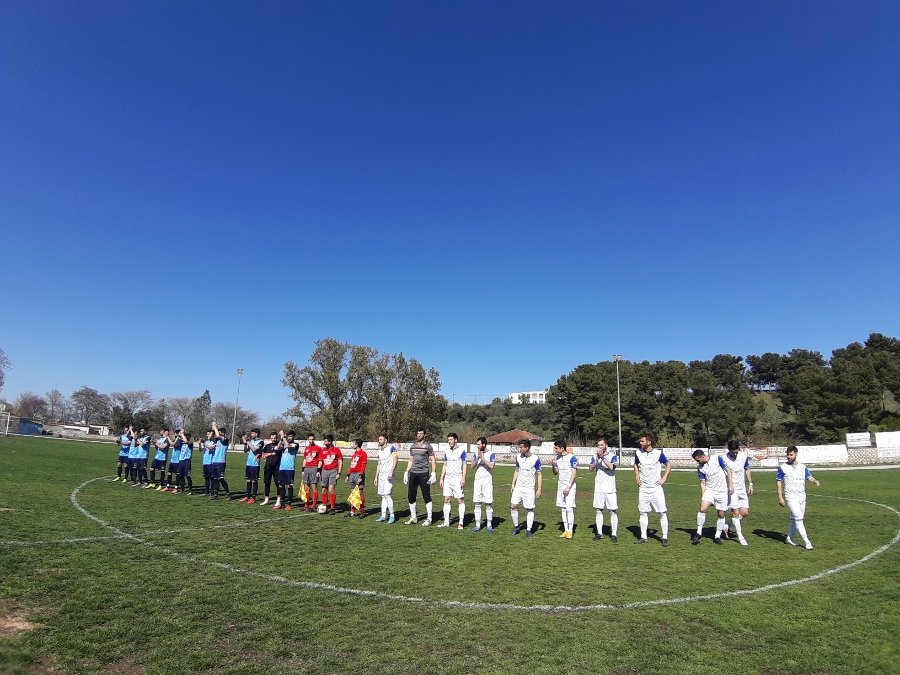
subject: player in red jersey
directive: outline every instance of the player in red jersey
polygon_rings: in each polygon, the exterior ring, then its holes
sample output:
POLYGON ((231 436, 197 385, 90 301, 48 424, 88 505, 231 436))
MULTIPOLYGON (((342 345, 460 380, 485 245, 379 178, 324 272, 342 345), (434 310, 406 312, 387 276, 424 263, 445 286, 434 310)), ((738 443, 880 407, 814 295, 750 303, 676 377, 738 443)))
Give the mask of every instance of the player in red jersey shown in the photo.
POLYGON ((358 510, 351 505, 350 511, 348 515, 352 517, 357 516, 361 518, 365 516, 365 501, 364 492, 366 465, 368 457, 366 452, 363 448, 363 442, 360 438, 353 441, 353 454, 350 460, 350 467, 346 479, 346 481, 351 490, 355 487, 359 488, 361 501, 358 510))
POLYGON ((336 503, 335 486, 340 477, 342 467, 343 457, 341 450, 334 445, 334 438, 331 434, 324 436, 324 447, 320 456, 320 477, 321 503, 329 508, 328 512, 331 516, 336 514, 336 503))
POLYGON ((304 511, 314 510, 318 499, 318 485, 319 471, 322 448, 315 443, 315 434, 309 434, 307 438, 307 443, 304 453, 304 460, 302 478, 306 491, 306 501, 304 505, 304 511))

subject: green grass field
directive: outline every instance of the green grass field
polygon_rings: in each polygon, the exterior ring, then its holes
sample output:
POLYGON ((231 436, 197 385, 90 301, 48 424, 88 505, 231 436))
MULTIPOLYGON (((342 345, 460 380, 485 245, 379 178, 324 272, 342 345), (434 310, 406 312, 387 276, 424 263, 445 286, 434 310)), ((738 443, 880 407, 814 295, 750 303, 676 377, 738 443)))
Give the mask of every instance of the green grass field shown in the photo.
MULTIPOLYGON (((7 672, 187 672, 468 673, 483 672, 672 673, 854 673, 899 672, 898 547, 894 546, 856 566, 803 583, 745 595, 658 605, 651 602, 755 589, 820 574, 858 560, 890 543, 897 536, 900 517, 877 503, 900 509, 897 470, 819 472, 822 488, 808 487, 807 529, 816 547, 812 552, 783 544, 788 514, 776 504, 773 472, 756 472, 752 514, 743 524, 750 546, 690 544, 699 497, 695 473, 673 472, 667 484, 672 546, 633 546, 637 496, 629 468, 619 475, 620 543, 593 541, 592 477, 579 477, 578 526, 571 542, 559 539, 560 515, 554 504, 556 481, 546 469, 536 537, 509 536, 509 468, 496 471, 495 515, 503 521, 492 535, 417 527, 298 512, 285 513, 234 502, 178 497, 94 478, 113 475, 117 446, 0 436, 0 670, 7 672), (327 588, 323 585, 373 592, 367 596, 327 588)), ((233 489, 243 489, 243 457, 229 454, 228 477, 233 489)), ((405 487, 400 484, 393 491, 399 514, 405 512, 405 487)), ((368 505, 371 514, 379 502, 373 493, 368 505)))

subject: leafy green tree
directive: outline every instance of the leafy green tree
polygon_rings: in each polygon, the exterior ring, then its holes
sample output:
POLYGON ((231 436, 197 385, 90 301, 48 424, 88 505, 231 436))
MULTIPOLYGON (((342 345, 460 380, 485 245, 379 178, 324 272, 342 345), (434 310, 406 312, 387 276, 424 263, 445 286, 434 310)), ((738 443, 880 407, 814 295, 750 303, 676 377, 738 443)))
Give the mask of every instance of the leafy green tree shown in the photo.
POLYGON ((284 383, 296 405, 285 414, 309 421, 313 429, 330 431, 340 437, 347 438, 366 435, 371 438, 383 432, 395 439, 413 438, 417 427, 423 427, 431 434, 438 433, 446 411, 446 401, 440 394, 440 378, 437 370, 424 368, 415 358, 408 359, 402 354, 383 354, 371 347, 350 345, 331 338, 318 341, 308 364, 302 367, 289 360, 285 365, 284 383))
POLYGON ((769 391, 777 389, 780 377, 783 360, 782 356, 776 353, 766 352, 760 356, 750 355, 746 357, 746 361, 749 371, 749 380, 752 386, 759 391, 769 391))

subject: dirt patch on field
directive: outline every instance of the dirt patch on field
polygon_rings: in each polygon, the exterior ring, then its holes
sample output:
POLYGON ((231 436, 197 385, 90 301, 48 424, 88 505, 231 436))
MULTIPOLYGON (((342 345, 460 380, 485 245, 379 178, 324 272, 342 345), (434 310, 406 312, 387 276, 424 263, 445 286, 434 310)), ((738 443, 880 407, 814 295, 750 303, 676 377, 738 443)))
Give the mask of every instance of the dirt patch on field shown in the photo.
POLYGON ((4 614, 0 609, 0 637, 6 637, 19 635, 30 631, 40 627, 40 624, 34 623, 25 618, 24 616, 15 614, 4 614))
POLYGON ((102 672, 111 673, 120 673, 126 675, 140 675, 145 673, 145 669, 128 663, 121 662, 119 663, 113 663, 105 665, 102 669, 102 672))

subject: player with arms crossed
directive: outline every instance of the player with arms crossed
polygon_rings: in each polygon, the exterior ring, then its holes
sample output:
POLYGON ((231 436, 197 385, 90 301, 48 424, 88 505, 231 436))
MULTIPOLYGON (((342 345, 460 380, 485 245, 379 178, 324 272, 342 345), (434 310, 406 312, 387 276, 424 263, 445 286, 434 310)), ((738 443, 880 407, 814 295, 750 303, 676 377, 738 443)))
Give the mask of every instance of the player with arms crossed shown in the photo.
POLYGON ((458 505, 458 530, 463 530, 465 509, 464 492, 467 471, 466 452, 458 443, 458 434, 451 432, 447 437, 449 448, 445 455, 445 460, 440 477, 439 484, 443 491, 444 500, 443 513, 444 518, 442 523, 438 524, 437 528, 445 528, 450 526, 451 498, 457 499, 458 505))
MULTIPOLYGON (((749 513, 749 495, 753 494, 752 474, 749 461, 749 456, 745 451, 741 451, 739 442, 734 438, 728 441, 728 451, 722 458, 731 474, 734 490, 730 497, 729 507, 732 514, 732 525, 741 545, 746 547, 748 544, 742 533, 742 521, 749 513)), ((728 525, 726 525, 722 535, 728 538, 728 525)))
POLYGON ((786 451, 787 461, 779 466, 776 477, 778 498, 780 507, 788 507, 790 514, 790 524, 786 542, 792 546, 796 546, 793 537, 795 532, 799 532, 805 544, 806 550, 812 550, 813 546, 808 538, 804 523, 806 503, 806 492, 805 483, 807 479, 818 487, 820 483, 805 465, 797 461, 798 450, 796 446, 789 446, 786 451))
POLYGON ((697 514, 697 529, 690 542, 694 545, 699 544, 702 536, 702 529, 706 519, 706 513, 710 505, 715 505, 718 516, 714 538, 714 543, 721 544, 721 538, 722 532, 725 527, 725 518, 730 496, 734 491, 732 475, 721 455, 711 459, 700 448, 692 452, 692 458, 697 462, 701 496, 700 508, 697 514))
POLYGON ((608 510, 610 523, 610 539, 613 544, 617 543, 618 514, 617 496, 615 470, 618 465, 618 459, 616 455, 608 456, 608 448, 606 439, 602 438, 598 440, 595 456, 591 458, 589 470, 596 473, 593 505, 596 511, 596 533, 593 538, 600 541, 603 537, 604 509, 608 510))
POLYGON ((473 489, 474 513, 474 522, 473 533, 481 530, 482 503, 486 508, 486 529, 488 533, 493 533, 493 478, 492 474, 496 456, 494 452, 486 452, 487 440, 484 436, 477 438, 475 456, 472 463, 472 467, 475 475, 473 489))
POLYGON ((280 457, 283 449, 280 443, 278 432, 270 432, 268 440, 264 446, 261 458, 264 462, 264 499, 259 505, 266 506, 270 501, 270 495, 271 485, 274 480, 277 495, 278 491, 278 472, 280 464, 280 457))
POLYGON ((667 510, 663 486, 672 468, 662 450, 653 447, 654 439, 650 433, 643 433, 639 439, 640 449, 635 453, 634 464, 634 472, 635 480, 639 488, 639 507, 640 538, 635 544, 648 544, 647 533, 651 508, 659 514, 660 521, 662 545, 665 547, 669 545, 668 536, 668 523, 667 510))
POLYGON ((378 438, 379 449, 378 453, 377 482, 377 491, 381 499, 381 515, 375 522, 387 522, 391 524, 395 522, 395 517, 393 500, 391 495, 393 487, 398 459, 396 448, 388 442, 386 434, 381 434, 378 438))
POLYGON ((518 507, 521 503, 526 510, 526 524, 524 528, 528 538, 533 537, 534 512, 536 501, 542 494, 542 468, 540 460, 537 456, 531 454, 531 440, 523 439, 517 442, 518 453, 511 485, 511 518, 513 526, 511 534, 516 536, 522 529, 519 525, 519 513, 518 507))
POLYGON ((567 448, 565 441, 557 439, 554 443, 554 457, 552 461, 552 470, 554 474, 559 476, 556 504, 561 510, 564 531, 559 538, 572 539, 574 530, 574 514, 576 490, 577 457, 567 448))

